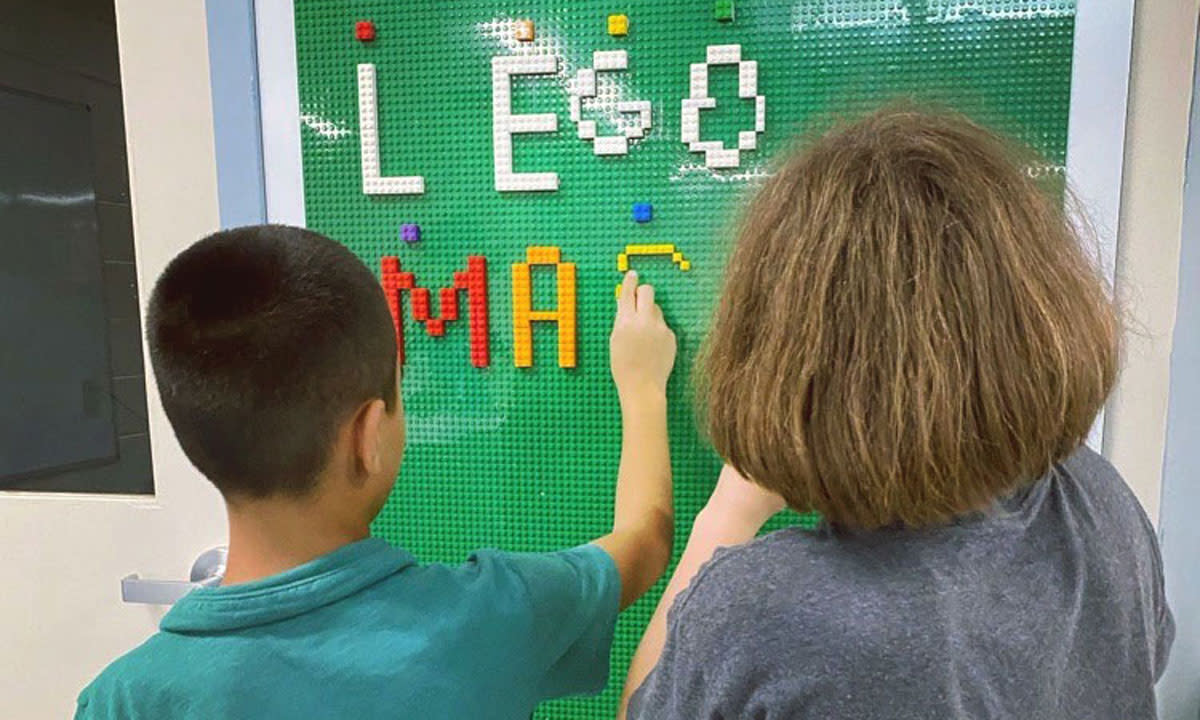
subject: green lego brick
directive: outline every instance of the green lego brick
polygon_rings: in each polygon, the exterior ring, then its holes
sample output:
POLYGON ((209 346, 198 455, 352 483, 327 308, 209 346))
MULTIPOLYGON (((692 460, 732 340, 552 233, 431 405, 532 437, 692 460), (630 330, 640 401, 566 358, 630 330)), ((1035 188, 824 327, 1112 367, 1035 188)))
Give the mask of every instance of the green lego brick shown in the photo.
POLYGON ((719 21, 724 22, 732 22, 735 18, 735 10, 733 0, 716 0, 714 7, 714 18, 719 21))

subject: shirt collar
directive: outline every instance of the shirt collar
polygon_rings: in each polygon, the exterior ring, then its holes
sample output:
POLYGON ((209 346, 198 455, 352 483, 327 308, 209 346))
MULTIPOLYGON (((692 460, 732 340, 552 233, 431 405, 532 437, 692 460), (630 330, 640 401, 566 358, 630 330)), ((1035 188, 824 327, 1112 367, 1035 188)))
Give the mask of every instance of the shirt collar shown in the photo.
POLYGON ((168 632, 202 633, 237 630, 287 619, 336 602, 415 564, 415 559, 407 552, 391 546, 380 538, 368 538, 345 546, 290 570, 258 580, 235 585, 196 589, 177 602, 162 620, 160 628, 168 632))

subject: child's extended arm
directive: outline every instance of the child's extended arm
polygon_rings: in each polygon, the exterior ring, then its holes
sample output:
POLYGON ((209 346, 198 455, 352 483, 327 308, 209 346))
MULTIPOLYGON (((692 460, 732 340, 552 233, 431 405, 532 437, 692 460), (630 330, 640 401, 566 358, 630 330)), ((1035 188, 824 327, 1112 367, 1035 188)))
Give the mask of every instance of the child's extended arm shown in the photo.
POLYGON ((619 717, 624 718, 629 698, 649 675, 662 653, 666 639, 668 611, 676 598, 688 585, 703 564, 710 559, 718 547, 736 545, 752 539, 768 519, 785 507, 784 501, 778 496, 746 480, 728 464, 722 470, 716 487, 706 505, 696 517, 686 547, 632 659, 622 697, 619 717))
POLYGON ((638 286, 636 273, 631 271, 625 275, 611 339, 611 366, 619 397, 623 423, 622 449, 615 495, 613 531, 594 542, 613 557, 621 578, 621 608, 627 607, 651 587, 664 572, 670 558, 673 535, 673 504, 666 410, 666 383, 674 363, 676 348, 674 335, 664 322, 661 310, 654 302, 654 289, 649 285, 638 286))

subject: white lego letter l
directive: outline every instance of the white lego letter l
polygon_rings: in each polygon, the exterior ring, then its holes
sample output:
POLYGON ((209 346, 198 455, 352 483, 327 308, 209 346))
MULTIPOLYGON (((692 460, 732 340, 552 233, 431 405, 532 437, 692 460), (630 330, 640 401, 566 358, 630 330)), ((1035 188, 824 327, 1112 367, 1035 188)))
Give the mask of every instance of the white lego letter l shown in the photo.
POLYGON ((363 194, 371 195, 424 194, 424 176, 400 176, 382 177, 380 173, 380 158, 376 78, 375 64, 364 63, 358 65, 359 128, 363 194))

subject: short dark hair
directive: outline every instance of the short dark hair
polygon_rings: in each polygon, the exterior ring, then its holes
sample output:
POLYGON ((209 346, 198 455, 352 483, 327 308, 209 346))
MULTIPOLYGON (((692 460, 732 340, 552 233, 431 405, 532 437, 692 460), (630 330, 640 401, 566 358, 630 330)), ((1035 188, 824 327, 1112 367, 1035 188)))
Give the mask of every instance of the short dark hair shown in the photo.
POLYGON ((186 455, 228 499, 300 496, 311 490, 326 464, 338 426, 365 401, 382 397, 389 411, 396 405, 397 353, 395 331, 381 286, 367 267, 344 246, 313 231, 285 226, 265 225, 225 230, 201 239, 172 260, 155 285, 148 309, 147 332, 150 355, 164 409, 186 455))

